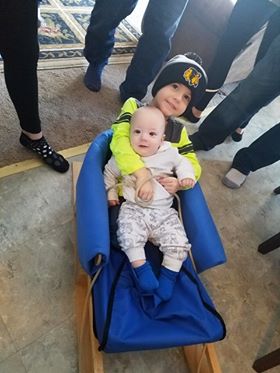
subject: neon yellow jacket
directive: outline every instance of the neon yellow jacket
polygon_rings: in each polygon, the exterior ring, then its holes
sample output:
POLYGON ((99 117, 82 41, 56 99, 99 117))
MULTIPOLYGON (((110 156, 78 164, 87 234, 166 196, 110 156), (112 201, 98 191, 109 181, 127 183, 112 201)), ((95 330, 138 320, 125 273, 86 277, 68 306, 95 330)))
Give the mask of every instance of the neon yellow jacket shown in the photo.
MULTIPOLYGON (((119 116, 112 126, 113 131, 113 135, 110 148, 115 158, 118 167, 123 175, 129 175, 142 168, 145 167, 139 155, 134 152, 130 144, 130 119, 135 110, 142 105, 140 102, 133 98, 129 98, 124 104, 122 108, 119 116)), ((192 142, 189 140, 185 126, 174 118, 170 118, 166 126, 165 136, 165 140, 171 142, 174 147, 178 148, 179 153, 189 159, 193 166, 196 180, 198 180, 201 174, 201 168, 193 148, 192 142)))

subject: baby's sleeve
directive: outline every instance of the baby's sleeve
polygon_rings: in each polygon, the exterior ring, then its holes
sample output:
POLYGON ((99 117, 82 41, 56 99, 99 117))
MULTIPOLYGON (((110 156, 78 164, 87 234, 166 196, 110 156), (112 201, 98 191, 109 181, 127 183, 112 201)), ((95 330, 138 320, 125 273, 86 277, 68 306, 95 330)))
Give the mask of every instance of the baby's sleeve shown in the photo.
POLYGON ((117 185, 118 181, 118 177, 120 177, 120 173, 115 162, 114 157, 111 157, 107 164, 105 165, 104 172, 104 182, 107 194, 107 199, 110 200, 118 200, 118 190, 117 185))

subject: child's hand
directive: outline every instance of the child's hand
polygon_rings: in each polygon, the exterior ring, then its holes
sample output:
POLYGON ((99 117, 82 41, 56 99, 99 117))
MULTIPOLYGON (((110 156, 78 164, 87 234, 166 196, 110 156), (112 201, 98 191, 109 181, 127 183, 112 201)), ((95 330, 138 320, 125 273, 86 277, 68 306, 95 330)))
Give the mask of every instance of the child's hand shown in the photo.
POLYGON ((171 194, 175 194, 180 188, 181 186, 177 178, 175 177, 163 176, 161 176, 157 178, 157 180, 166 190, 168 192, 171 194))
POLYGON ((108 200, 109 207, 111 207, 119 205, 119 200, 108 200))
POLYGON ((188 188, 193 188, 195 184, 195 180, 194 180, 191 178, 185 178, 181 180, 180 179, 180 183, 179 181, 181 187, 183 188, 190 187, 188 188))
MULTIPOLYGON (((150 201, 153 197, 153 185, 151 181, 151 180, 147 181, 140 187, 140 188, 138 192, 138 197, 142 200, 146 202, 150 201)), ((139 181, 137 180, 136 184, 136 188, 144 182, 144 180, 139 179, 139 181)))
POLYGON ((150 201, 153 197, 153 185, 151 180, 148 180, 151 178, 151 174, 149 170, 145 168, 143 168, 138 170, 133 174, 136 178, 136 190, 138 190, 138 194, 137 197, 144 201, 150 201))

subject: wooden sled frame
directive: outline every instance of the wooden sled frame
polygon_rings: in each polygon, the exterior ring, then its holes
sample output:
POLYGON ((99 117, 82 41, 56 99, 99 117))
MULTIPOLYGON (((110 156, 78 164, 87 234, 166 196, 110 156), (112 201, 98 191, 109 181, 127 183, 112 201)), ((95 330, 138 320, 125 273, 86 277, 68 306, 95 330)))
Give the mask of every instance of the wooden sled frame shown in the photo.
MULTIPOLYGON (((79 373, 104 373, 103 358, 103 353, 98 350, 99 344, 93 333, 93 315, 92 298, 90 294, 87 304, 87 308, 84 309, 87 299, 87 295, 90 290, 91 280, 87 273, 83 270, 79 262, 75 238, 74 242, 75 262, 75 308, 77 328, 79 363, 79 373)), ((188 346, 182 346, 187 365, 190 373, 222 373, 218 360, 215 348, 214 343, 203 344, 188 346)), ((82 162, 72 162, 73 197, 74 217, 75 215, 75 207, 76 185, 82 162)), ((76 232, 75 218, 74 220, 74 232, 76 232)))

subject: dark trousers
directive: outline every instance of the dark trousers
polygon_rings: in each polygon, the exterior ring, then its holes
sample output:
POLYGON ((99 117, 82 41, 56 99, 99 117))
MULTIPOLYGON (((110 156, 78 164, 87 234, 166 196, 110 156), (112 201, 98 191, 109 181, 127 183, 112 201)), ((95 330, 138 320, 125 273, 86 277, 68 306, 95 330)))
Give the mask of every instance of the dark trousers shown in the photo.
POLYGON ((272 128, 266 132, 256 140, 248 147, 242 149, 238 151, 233 160, 232 167, 247 175, 252 171, 255 171, 261 168, 272 164, 280 160, 280 122, 272 128))
MULTIPOLYGON (((274 5, 265 0, 238 0, 233 10, 225 31, 220 41, 213 61, 207 72, 208 78, 208 84, 207 88, 211 90, 215 90, 215 92, 206 92, 200 102, 196 104, 196 108, 203 111, 217 91, 223 84, 234 59, 245 46, 247 41, 260 29, 277 9, 274 5)), ((264 53, 267 49, 270 43, 267 37, 263 41, 260 53, 264 53)))
MULTIPOLYGON (((141 100, 146 94, 148 85, 152 82, 169 53, 171 39, 176 30, 188 0, 150 0, 143 18, 142 27, 143 34, 140 38, 135 54, 127 71, 126 78, 121 87, 127 96, 132 96, 141 100)), ((106 63, 111 55, 115 41, 115 32, 116 28, 123 19, 132 12, 137 3, 137 0, 97 0, 92 13, 86 36, 84 54, 86 58, 91 64, 106 63)))
POLYGON ((266 54, 255 66, 253 70, 246 79, 241 82, 234 91, 219 104, 202 123, 197 132, 189 136, 192 142, 195 150, 209 150, 224 141, 227 136, 258 112, 261 108, 269 103, 280 94, 280 32, 270 46, 266 54))
POLYGON ((9 94, 17 113, 20 123, 21 128, 26 131, 32 133, 39 133, 41 129, 38 106, 38 92, 37 69, 37 64, 39 52, 37 33, 37 0, 0 0, 0 53, 4 62, 4 73, 6 84, 9 94))

